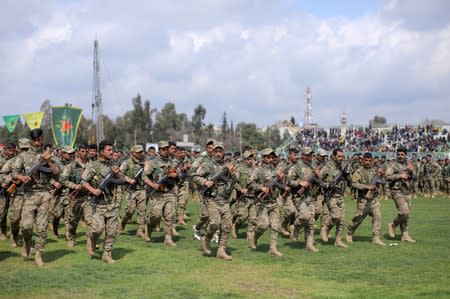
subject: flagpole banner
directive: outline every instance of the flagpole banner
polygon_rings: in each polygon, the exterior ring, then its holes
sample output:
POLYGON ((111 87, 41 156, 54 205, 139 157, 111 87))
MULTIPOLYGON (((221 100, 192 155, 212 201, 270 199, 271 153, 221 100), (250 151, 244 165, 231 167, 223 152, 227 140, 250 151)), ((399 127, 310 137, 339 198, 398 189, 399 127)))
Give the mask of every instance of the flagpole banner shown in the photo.
POLYGON ((52 126, 53 136, 55 143, 60 146, 73 146, 75 142, 78 129, 82 113, 82 109, 65 106, 61 107, 52 107, 52 126))
POLYGON ((25 119, 26 123, 30 129, 31 130, 42 127, 41 126, 42 122, 45 112, 41 111, 39 112, 30 113, 26 114, 22 114, 23 118, 25 119))
POLYGON ((3 116, 3 119, 10 134, 11 133, 14 131, 14 130, 20 117, 20 115, 9 115, 7 116, 3 116))

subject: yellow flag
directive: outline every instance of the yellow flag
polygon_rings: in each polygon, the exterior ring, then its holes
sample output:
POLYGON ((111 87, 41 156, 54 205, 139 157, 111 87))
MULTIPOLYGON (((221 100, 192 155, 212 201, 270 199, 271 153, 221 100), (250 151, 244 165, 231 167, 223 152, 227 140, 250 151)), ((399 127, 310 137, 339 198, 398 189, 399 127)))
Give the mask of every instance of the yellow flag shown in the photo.
POLYGON ((22 114, 22 115, 25 120, 27 124, 31 131, 32 130, 38 128, 40 128, 44 115, 45 112, 41 111, 39 112, 30 113, 26 114, 22 114))

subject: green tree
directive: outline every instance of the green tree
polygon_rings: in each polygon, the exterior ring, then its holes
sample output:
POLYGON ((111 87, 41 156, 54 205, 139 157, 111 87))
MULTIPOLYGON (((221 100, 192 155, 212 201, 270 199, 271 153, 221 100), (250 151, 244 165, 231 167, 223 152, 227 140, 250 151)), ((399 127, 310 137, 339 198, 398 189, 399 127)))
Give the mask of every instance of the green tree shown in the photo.
POLYGON ((194 109, 194 113, 191 119, 191 122, 194 139, 194 142, 198 144, 203 136, 204 119, 206 114, 206 109, 200 104, 194 109))
POLYGON ((160 112, 156 113, 156 117, 154 125, 153 139, 154 141, 163 140, 181 140, 183 134, 186 133, 187 116, 183 113, 179 114, 176 111, 175 103, 167 102, 160 112))

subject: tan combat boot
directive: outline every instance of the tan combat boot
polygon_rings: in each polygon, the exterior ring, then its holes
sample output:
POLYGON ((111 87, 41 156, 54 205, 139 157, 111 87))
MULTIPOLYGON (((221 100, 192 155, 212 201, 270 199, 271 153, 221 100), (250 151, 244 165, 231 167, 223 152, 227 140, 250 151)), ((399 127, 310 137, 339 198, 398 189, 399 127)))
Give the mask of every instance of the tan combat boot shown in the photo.
POLYGON ((289 238, 294 241, 297 242, 299 241, 298 237, 299 233, 299 228, 297 226, 291 225, 289 228, 289 238))
POLYGON ((401 241, 409 243, 416 243, 416 240, 412 239, 409 235, 408 231, 404 231, 406 232, 402 232, 402 234, 401 241))
POLYGON ((335 244, 334 244, 336 247, 347 248, 349 247, 344 243, 343 242, 341 237, 336 237, 335 244))
POLYGON ((70 247, 75 247, 75 241, 73 239, 69 239, 67 242, 67 246, 70 247))
POLYGON ((305 249, 308 251, 313 252, 319 252, 319 251, 314 245, 314 241, 312 236, 308 236, 306 241, 306 245, 305 249))
POLYGON ((236 224, 237 223, 233 223, 231 229, 231 236, 233 239, 237 239, 238 237, 238 228, 236 224))
POLYGON ((207 236, 203 236, 201 239, 202 244, 202 248, 205 255, 207 256, 211 256, 211 249, 210 245, 211 239, 206 237, 207 236))
POLYGON ((379 236, 373 236, 372 243, 375 245, 386 246, 386 243, 385 243, 381 240, 379 236))
POLYGON ((24 241, 23 243, 22 254, 21 254, 23 258, 28 258, 30 254, 31 244, 31 242, 30 241, 26 242, 24 241))
POLYGON ((145 239, 146 237, 145 233, 144 231, 140 229, 140 230, 137 231, 136 236, 139 238, 145 239))
POLYGON ((328 232, 326 227, 321 227, 320 234, 320 236, 323 242, 327 243, 328 241, 328 232))
POLYGON ((188 224, 186 223, 183 215, 184 214, 180 214, 178 218, 178 224, 184 226, 188 224))
POLYGON ((290 235, 290 233, 284 226, 280 226, 280 233, 285 237, 289 237, 290 235))
POLYGON ((44 266, 44 262, 42 260, 42 254, 40 250, 37 250, 35 254, 35 263, 38 268, 42 268, 44 266))
POLYGON ((175 242, 172 240, 172 236, 170 235, 165 235, 165 237, 164 244, 171 247, 175 247, 177 246, 175 242))
POLYGON ((112 258, 111 251, 104 251, 102 257, 102 261, 106 262, 104 263, 113 264, 117 262, 117 261, 112 258))
POLYGON ((395 227, 393 223, 389 223, 387 228, 388 230, 388 234, 390 238, 395 238, 395 227))
POLYGON ((272 241, 270 244, 270 246, 269 253, 275 256, 280 257, 284 255, 282 253, 278 251, 276 242, 272 241))
POLYGON ((351 234, 347 234, 346 237, 346 242, 349 243, 353 243, 352 235, 351 234))
POLYGON ((89 256, 93 257, 95 254, 95 244, 92 243, 92 239, 89 237, 87 237, 86 242, 86 248, 89 256))
POLYGON ((174 224, 172 227, 172 236, 176 236, 176 237, 180 236, 178 232, 177 233, 176 228, 174 224))
POLYGON ((230 261, 232 260, 232 256, 227 254, 225 250, 225 246, 219 246, 217 253, 216 258, 220 259, 224 259, 225 260, 230 261))
POLYGON ((254 232, 247 232, 247 235, 248 245, 251 249, 255 250, 256 248, 256 243, 254 235, 255 235, 254 232))

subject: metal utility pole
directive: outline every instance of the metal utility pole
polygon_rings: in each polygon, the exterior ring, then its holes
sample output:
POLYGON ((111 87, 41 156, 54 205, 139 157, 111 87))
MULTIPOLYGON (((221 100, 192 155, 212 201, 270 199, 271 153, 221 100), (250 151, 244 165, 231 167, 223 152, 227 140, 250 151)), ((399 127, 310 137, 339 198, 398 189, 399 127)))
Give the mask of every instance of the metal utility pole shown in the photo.
POLYGON ((101 92, 100 71, 100 67, 98 47, 98 42, 96 39, 94 42, 94 56, 93 67, 94 71, 93 74, 93 87, 92 110, 92 120, 96 127, 96 132, 95 137, 97 148, 99 144, 104 138, 103 114, 102 109, 102 96, 101 92))
POLYGON ((305 113, 304 126, 305 129, 309 129, 312 122, 312 97, 311 90, 308 86, 306 89, 305 97, 306 105, 305 113))

